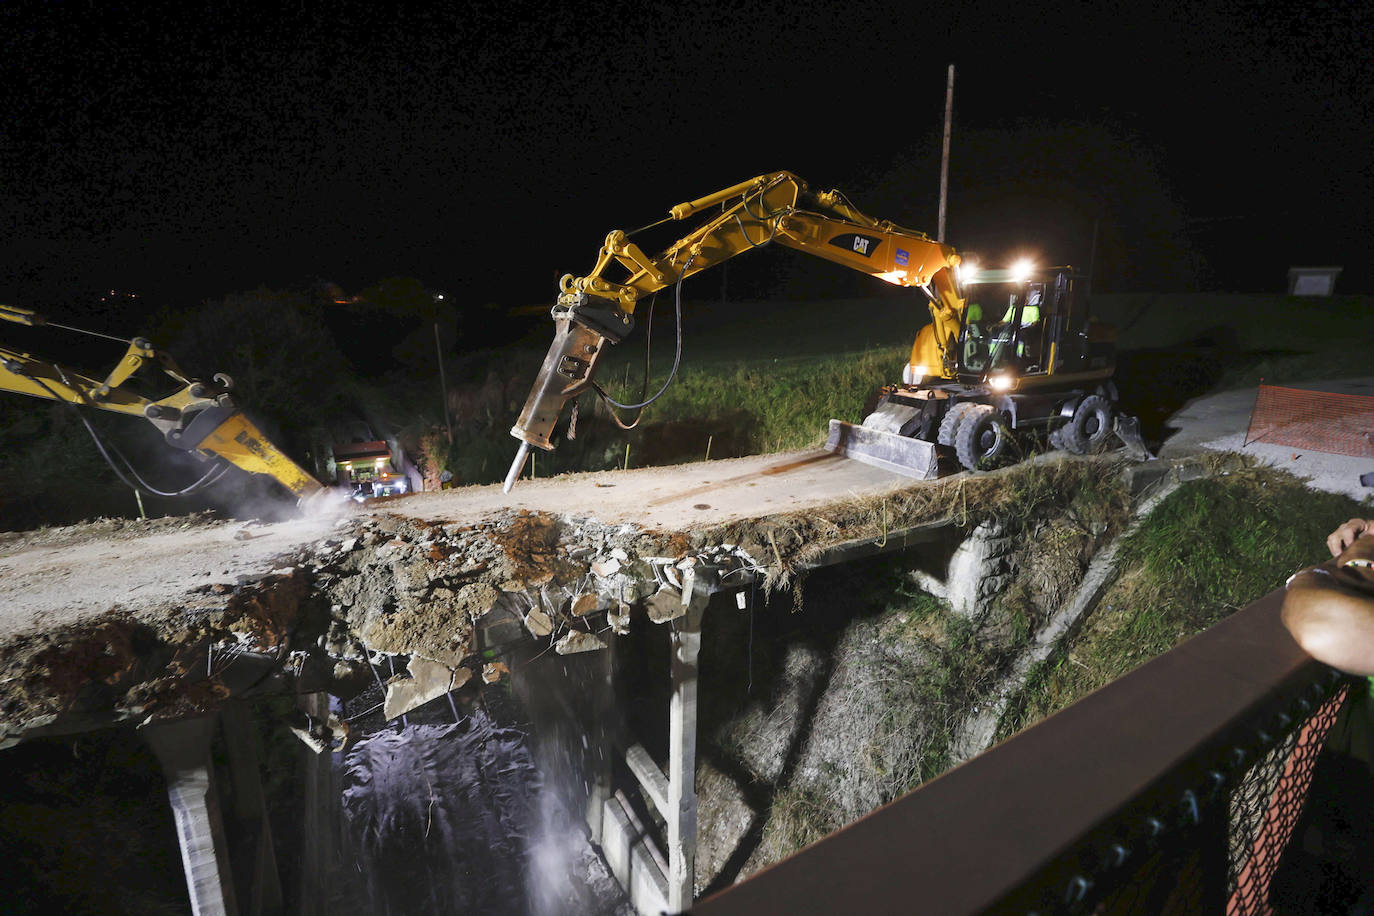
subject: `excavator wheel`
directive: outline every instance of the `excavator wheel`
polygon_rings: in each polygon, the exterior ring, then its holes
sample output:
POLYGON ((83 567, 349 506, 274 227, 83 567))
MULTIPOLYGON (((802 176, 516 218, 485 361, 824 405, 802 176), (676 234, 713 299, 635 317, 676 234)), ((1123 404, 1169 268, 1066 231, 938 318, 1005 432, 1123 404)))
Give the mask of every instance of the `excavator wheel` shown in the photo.
POLYGON ((979 407, 975 404, 964 402, 955 405, 946 412, 938 428, 937 441, 940 445, 954 447, 956 443, 957 430, 963 417, 979 407))
POLYGON ((967 470, 977 470, 997 461, 1007 455, 1011 447, 1012 435, 1001 414, 990 407, 977 408, 960 423, 955 438, 955 448, 960 462, 967 470))
POLYGON ((1089 454, 1099 449, 1113 433, 1113 406, 1107 399, 1098 395, 1089 395, 1081 401, 1069 423, 1062 427, 1060 438, 1066 450, 1077 455, 1089 454))

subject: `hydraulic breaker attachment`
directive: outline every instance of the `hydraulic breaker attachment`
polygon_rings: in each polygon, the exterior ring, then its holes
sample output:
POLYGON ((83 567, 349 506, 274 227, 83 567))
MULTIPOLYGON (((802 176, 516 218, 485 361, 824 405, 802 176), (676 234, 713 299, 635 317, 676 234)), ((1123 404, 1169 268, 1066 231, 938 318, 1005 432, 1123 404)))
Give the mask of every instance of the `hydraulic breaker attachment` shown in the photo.
POLYGON ((518 420, 511 430, 511 435, 523 441, 503 486, 507 493, 522 470, 531 445, 547 450, 553 450, 552 436, 560 415, 566 403, 591 387, 597 366, 607 343, 618 343, 633 327, 632 316, 613 301, 579 292, 563 293, 552 311, 555 324, 555 336, 518 420))
POLYGON ((863 463, 916 479, 935 479, 938 475, 937 450, 933 443, 866 426, 862 426, 831 419, 826 446, 828 450, 863 463))
POLYGON ((199 411, 184 428, 168 430, 167 441, 174 446, 189 451, 199 451, 219 457, 250 473, 271 476, 303 503, 323 491, 323 486, 278 449, 238 410, 216 404, 199 411))

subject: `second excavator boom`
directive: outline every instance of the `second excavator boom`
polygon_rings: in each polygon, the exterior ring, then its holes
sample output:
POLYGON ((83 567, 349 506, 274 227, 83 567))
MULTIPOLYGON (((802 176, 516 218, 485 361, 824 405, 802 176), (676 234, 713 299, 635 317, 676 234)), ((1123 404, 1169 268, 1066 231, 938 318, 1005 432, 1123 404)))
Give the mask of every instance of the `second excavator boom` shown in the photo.
MULTIPOLYGON (((210 383, 186 377, 169 355, 157 349, 145 338, 132 338, 122 358, 104 379, 94 379, 61 364, 0 345, 0 389, 56 402, 141 417, 159 429, 170 446, 209 458, 217 458, 250 473, 272 478, 301 503, 324 492, 324 487, 276 446, 232 403, 230 378, 217 374, 210 383), (171 392, 156 398, 147 397, 130 382, 144 368, 160 372, 171 392)), ((32 326, 47 324, 42 315, 30 310, 0 304, 0 320, 32 326)), ((132 480, 130 486, 163 495, 170 495, 132 480)), ((116 473, 124 478, 132 469, 120 469, 107 454, 116 473)), ((201 481, 208 481, 215 469, 211 469, 201 481)))

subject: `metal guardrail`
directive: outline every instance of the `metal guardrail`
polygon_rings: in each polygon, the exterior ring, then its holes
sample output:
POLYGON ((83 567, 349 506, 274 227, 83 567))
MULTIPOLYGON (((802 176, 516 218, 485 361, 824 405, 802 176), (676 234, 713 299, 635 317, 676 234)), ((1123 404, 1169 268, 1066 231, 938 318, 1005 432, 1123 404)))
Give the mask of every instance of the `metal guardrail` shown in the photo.
POLYGON ((1345 693, 1347 678, 1311 660, 1291 639, 1278 618, 1282 591, 1272 593, 1179 646, 939 778, 745 881, 696 903, 691 912, 707 916, 784 913, 994 913, 1189 912, 1266 913, 1269 882, 1298 817, 1320 746, 1345 693))

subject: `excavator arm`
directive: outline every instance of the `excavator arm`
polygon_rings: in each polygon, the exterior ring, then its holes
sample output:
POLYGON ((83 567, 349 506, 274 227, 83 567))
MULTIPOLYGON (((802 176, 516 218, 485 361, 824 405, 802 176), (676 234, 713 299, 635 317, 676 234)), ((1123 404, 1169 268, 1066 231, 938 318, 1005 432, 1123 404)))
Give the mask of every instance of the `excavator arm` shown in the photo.
POLYGON ((552 450, 551 436, 565 403, 590 387, 607 343, 616 344, 633 329, 633 313, 639 299, 750 250, 774 242, 898 285, 920 287, 928 297, 933 322, 915 341, 911 364, 940 367, 930 374, 954 377, 953 343, 958 337, 964 302, 955 276, 959 258, 953 249, 919 232, 862 214, 839 191, 811 192, 802 180, 788 172, 774 172, 672 207, 664 222, 686 220, 709 212, 709 217, 657 255, 649 256, 620 229, 609 233, 592 270, 583 277, 563 276, 553 313, 556 335, 511 435, 523 442, 505 482, 507 491, 519 475, 531 445, 552 450))
MULTIPOLYGON (((157 350, 145 338, 133 338, 120 361, 104 380, 98 380, 55 363, 15 350, 0 346, 0 390, 144 418, 158 428, 170 445, 208 457, 218 457, 250 473, 272 477, 301 502, 323 491, 322 485, 279 450, 234 406, 229 392, 233 382, 225 375, 216 375, 212 384, 187 378, 168 355, 157 350), (143 396, 129 382, 145 365, 160 370, 174 385, 170 394, 154 399, 143 396)), ((41 315, 25 309, 0 305, 0 320, 35 326, 46 323, 41 315)))
MULTIPOLYGON (((959 260, 953 249, 915 231, 860 213, 839 191, 811 192, 802 180, 787 172, 778 172, 752 179, 702 198, 673 206, 666 221, 685 220, 718 206, 720 210, 656 256, 650 258, 620 229, 609 233, 593 269, 584 277, 565 276, 560 284, 562 294, 583 293, 608 299, 630 315, 640 298, 754 248, 775 242, 902 286, 928 287, 942 269, 955 267, 959 260), (617 282, 606 277, 616 264, 627 275, 617 282)), ((951 277, 942 286, 949 305, 958 300, 951 277)))

